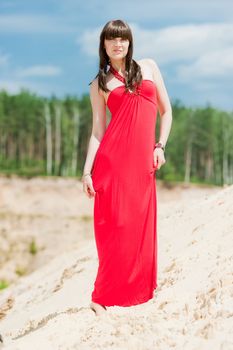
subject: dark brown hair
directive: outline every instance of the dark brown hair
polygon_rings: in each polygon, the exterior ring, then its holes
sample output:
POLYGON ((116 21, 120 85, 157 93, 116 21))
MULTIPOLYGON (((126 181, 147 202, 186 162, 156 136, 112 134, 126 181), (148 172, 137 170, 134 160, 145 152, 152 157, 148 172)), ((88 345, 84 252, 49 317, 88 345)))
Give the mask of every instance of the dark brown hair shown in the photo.
POLYGON ((134 90, 136 85, 140 84, 142 80, 142 76, 141 69, 140 65, 132 58, 133 52, 133 38, 131 30, 128 24, 125 21, 117 19, 119 20, 112 20, 106 23, 102 30, 100 35, 99 50, 99 71, 95 78, 98 77, 98 84, 99 88, 106 92, 110 90, 106 87, 106 80, 108 69, 110 62, 109 58, 104 47, 104 39, 112 39, 118 37, 129 40, 129 45, 127 54, 125 58, 125 80, 126 90, 134 90))

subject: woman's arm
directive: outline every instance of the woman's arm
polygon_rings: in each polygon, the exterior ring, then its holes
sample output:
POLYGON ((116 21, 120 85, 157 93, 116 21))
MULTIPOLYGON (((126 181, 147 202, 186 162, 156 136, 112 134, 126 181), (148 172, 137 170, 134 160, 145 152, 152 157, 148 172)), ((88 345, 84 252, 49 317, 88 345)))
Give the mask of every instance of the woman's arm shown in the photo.
POLYGON ((172 122, 172 109, 167 90, 165 86, 164 81, 158 66, 154 60, 152 59, 148 59, 148 63, 149 63, 152 69, 153 75, 154 80, 157 87, 158 97, 158 108, 160 116, 161 123, 160 124, 160 131, 159 142, 160 142, 165 146, 169 136, 171 128, 172 122))
POLYGON ((98 90, 98 78, 93 80, 90 86, 90 97, 92 109, 92 131, 88 147, 86 159, 83 171, 83 175, 92 173, 91 172, 96 153, 98 149, 99 145, 106 130, 106 105, 104 97, 101 91, 102 90, 98 90))
MULTIPOLYGON (((160 116, 160 131, 159 142, 165 147, 170 133, 172 122, 172 109, 168 94, 165 86, 164 81, 158 66, 153 59, 147 59, 148 64, 152 70, 153 78, 157 88, 158 104, 158 108, 160 116)), ((154 161, 154 165, 157 170, 166 162, 164 152, 162 148, 155 147, 153 153, 154 161)))

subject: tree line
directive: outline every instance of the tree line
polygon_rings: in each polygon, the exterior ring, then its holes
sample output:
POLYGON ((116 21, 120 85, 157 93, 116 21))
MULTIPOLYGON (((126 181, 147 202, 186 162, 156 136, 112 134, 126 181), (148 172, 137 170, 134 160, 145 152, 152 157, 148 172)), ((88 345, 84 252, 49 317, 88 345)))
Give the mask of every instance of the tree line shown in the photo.
MULTIPOLYGON (((15 174, 26 176, 42 175, 69 176, 81 177, 92 128, 92 114, 89 94, 83 94, 80 98, 69 96, 59 99, 55 95, 48 98, 41 97, 27 90, 23 90, 14 96, 3 90, 0 93, 0 173, 15 174)), ((233 184, 233 113, 219 110, 208 105, 201 108, 190 108, 183 105, 178 99, 172 103, 173 122, 165 153, 166 163, 156 174, 159 179, 167 181, 178 181, 204 183, 219 185, 233 184)), ((160 118, 157 114, 156 138, 158 138, 160 118)), ((108 124, 110 120, 110 114, 108 110, 108 124)))

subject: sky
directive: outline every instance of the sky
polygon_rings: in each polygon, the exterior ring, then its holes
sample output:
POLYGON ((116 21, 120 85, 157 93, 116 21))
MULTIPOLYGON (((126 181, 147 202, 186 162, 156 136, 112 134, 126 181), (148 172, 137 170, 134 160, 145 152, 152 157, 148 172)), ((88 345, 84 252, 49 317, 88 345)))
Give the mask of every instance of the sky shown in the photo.
POLYGON ((208 105, 229 111, 233 110, 232 86, 233 76, 233 0, 197 0, 193 1, 181 0, 165 0, 161 1, 151 0, 121 0, 115 1, 91 0, 87 1, 71 0, 0 0, 0 89, 6 89, 10 94, 18 93, 22 87, 43 96, 55 95, 59 97, 70 95, 80 97, 85 93, 89 93, 89 83, 97 74, 99 61, 98 50, 100 33, 105 24, 111 19, 122 19, 128 23, 132 30, 134 41, 133 59, 138 60, 144 58, 151 58, 155 60, 162 74, 171 102, 177 99, 187 106, 192 107, 204 107, 208 105))

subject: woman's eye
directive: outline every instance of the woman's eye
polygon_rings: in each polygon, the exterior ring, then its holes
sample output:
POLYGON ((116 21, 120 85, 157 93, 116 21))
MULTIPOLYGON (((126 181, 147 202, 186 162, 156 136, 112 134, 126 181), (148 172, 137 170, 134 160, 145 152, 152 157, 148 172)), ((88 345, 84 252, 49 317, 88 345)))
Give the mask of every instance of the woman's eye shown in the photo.
POLYGON ((116 42, 119 42, 123 44, 124 44, 128 42, 128 39, 118 38, 119 39, 113 38, 108 38, 110 39, 106 39, 112 44, 116 42))

